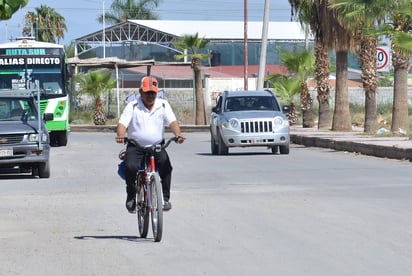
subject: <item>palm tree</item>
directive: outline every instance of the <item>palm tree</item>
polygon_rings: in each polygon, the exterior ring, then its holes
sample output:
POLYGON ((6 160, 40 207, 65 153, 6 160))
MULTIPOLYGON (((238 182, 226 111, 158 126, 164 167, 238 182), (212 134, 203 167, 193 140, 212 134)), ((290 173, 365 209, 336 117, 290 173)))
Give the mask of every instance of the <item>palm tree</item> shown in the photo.
POLYGON ((296 97, 301 91, 301 85, 300 79, 293 76, 288 76, 277 74, 266 76, 265 80, 267 80, 275 90, 275 95, 280 98, 283 103, 290 106, 290 111, 286 115, 288 118, 290 125, 295 125, 298 120, 298 115, 296 109, 296 97))
POLYGON ((79 82, 81 87, 80 92, 82 94, 86 94, 90 95, 93 99, 95 103, 95 108, 93 116, 93 121, 95 125, 105 125, 107 119, 103 109, 103 103, 101 97, 103 93, 110 90, 116 86, 116 80, 112 79, 112 70, 103 69, 101 70, 90 71, 87 73, 82 75, 78 75, 77 79, 79 82))
POLYGON ((194 84, 196 99, 196 104, 195 125, 206 125, 206 116, 204 102, 203 88, 201 70, 201 60, 209 58, 209 54, 200 53, 200 50, 206 47, 210 40, 203 38, 199 38, 197 33, 194 35, 185 35, 173 43, 174 46, 183 53, 175 56, 176 60, 180 60, 186 57, 191 58, 191 67, 194 72, 194 84))
POLYGON ((299 81, 300 87, 300 101, 302 113, 302 126, 305 128, 310 128, 314 125, 312 109, 312 100, 309 91, 307 83, 307 78, 314 73, 315 58, 314 54, 312 50, 308 50, 288 51, 280 50, 280 59, 283 65, 287 67, 288 71, 292 73, 299 81))
POLYGON ((378 39, 374 31, 376 23, 385 19, 387 12, 393 9, 395 1, 379 0, 369 1, 371 0, 331 0, 333 8, 337 9, 339 15, 345 21, 345 25, 352 29, 360 43, 357 52, 359 56, 362 73, 362 82, 365 93, 365 121, 364 132, 372 132, 376 131, 378 127, 377 118, 377 107, 376 98, 377 86, 376 50, 378 39))
POLYGON ((15 12, 27 5, 28 1, 29 0, 2 0, 0 4, 0 20, 6 20, 10 19, 15 12))
POLYGON ((329 8, 329 0, 289 0, 293 10, 297 12, 299 20, 303 25, 308 23, 315 38, 316 76, 319 107, 319 115, 318 128, 325 128, 330 126, 330 115, 329 100, 330 96, 329 77, 329 51, 335 48, 336 54, 336 63, 339 64, 336 69, 335 105, 332 126, 332 130, 341 131, 347 131, 351 130, 351 119, 349 109, 349 101, 347 87, 347 59, 348 49, 351 49, 353 40, 347 30, 337 18, 336 10, 329 8))
POLYGON ((410 58, 412 54, 412 45, 404 45, 404 39, 412 40, 409 33, 412 27, 412 3, 408 0, 398 0, 397 2, 399 6, 389 14, 391 24, 390 26, 390 31, 385 33, 391 38, 392 54, 392 65, 394 69, 394 93, 393 102, 391 131, 395 133, 401 132, 402 130, 409 131, 408 102, 408 71, 410 67, 410 58))
MULTIPOLYGON (((111 11, 105 13, 105 21, 109 23, 115 24, 127 21, 129 19, 135 19, 148 20, 159 19, 158 15, 154 14, 152 10, 160 4, 161 0, 114 0, 110 7, 111 11)), ((98 17, 98 20, 101 24, 103 21, 103 15, 98 17)))
POLYGON ((64 39, 64 33, 67 29, 65 18, 53 9, 45 5, 41 5, 39 8, 35 8, 35 12, 29 12, 25 14, 26 26, 32 26, 23 28, 23 34, 26 36, 34 36, 36 40, 41 41, 55 43, 60 41, 60 39, 64 39))

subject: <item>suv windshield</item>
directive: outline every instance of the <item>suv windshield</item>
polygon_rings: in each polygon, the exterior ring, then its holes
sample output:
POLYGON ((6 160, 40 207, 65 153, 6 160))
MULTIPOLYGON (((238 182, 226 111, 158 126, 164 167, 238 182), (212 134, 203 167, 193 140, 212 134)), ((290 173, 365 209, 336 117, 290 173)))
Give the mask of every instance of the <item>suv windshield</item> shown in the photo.
POLYGON ((246 97, 230 97, 226 99, 225 107, 224 108, 226 112, 234 111, 257 110, 263 110, 280 111, 279 106, 274 97, 264 96, 248 96, 246 97))
POLYGON ((37 120, 37 113, 35 107, 30 99, 3 98, 3 96, 0 100, 0 121, 28 121, 37 120))

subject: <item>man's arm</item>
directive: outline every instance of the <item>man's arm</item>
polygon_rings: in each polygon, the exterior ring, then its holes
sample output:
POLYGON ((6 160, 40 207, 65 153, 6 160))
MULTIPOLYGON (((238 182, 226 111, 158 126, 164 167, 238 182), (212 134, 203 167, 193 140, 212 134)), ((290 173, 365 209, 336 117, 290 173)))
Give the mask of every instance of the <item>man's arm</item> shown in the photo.
POLYGON ((118 123, 117 127, 117 131, 116 142, 119 143, 124 143, 124 139, 126 134, 126 128, 123 124, 119 123, 118 123))
POLYGON ((176 142, 180 144, 186 139, 182 136, 179 124, 177 121, 173 121, 169 126, 174 135, 179 139, 176 142))

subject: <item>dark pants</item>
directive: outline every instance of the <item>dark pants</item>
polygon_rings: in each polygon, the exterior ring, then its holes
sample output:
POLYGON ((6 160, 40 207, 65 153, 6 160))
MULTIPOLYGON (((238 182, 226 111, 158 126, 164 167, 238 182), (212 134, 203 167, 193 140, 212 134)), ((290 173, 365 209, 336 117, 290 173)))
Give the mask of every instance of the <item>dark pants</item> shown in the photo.
MULTIPOLYGON (((135 181, 137 172, 141 165, 143 157, 143 149, 137 145, 128 142, 125 159, 126 163, 126 171, 125 175, 127 188, 126 188, 128 195, 134 195, 136 192, 135 181)), ((161 180, 164 200, 167 201, 170 199, 170 192, 171 180, 172 168, 169 157, 166 151, 163 149, 159 152, 155 153, 156 168, 158 169, 161 180)))

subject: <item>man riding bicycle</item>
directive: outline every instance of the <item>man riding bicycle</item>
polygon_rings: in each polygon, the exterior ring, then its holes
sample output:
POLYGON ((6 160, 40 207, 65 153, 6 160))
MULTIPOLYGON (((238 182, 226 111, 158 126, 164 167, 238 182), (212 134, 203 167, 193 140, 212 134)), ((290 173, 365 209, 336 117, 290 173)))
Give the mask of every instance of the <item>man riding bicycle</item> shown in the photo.
MULTIPOLYGON (((168 125, 173 133, 177 138, 177 143, 182 144, 185 138, 181 134, 180 126, 170 105, 166 100, 157 97, 158 87, 158 82, 153 76, 146 76, 141 81, 141 86, 139 90, 140 97, 128 103, 121 115, 117 127, 116 143, 125 143, 126 132, 128 139, 125 157, 126 167, 125 176, 127 196, 126 203, 126 207, 129 212, 134 212, 136 205, 136 191, 135 182, 137 172, 141 165, 142 161, 144 148, 156 144, 160 144, 164 142, 164 132, 165 124, 168 125)), ((164 203, 163 210, 171 210, 170 195, 172 168, 168 153, 163 149, 159 152, 155 154, 156 166, 159 170, 163 191, 164 203)))

